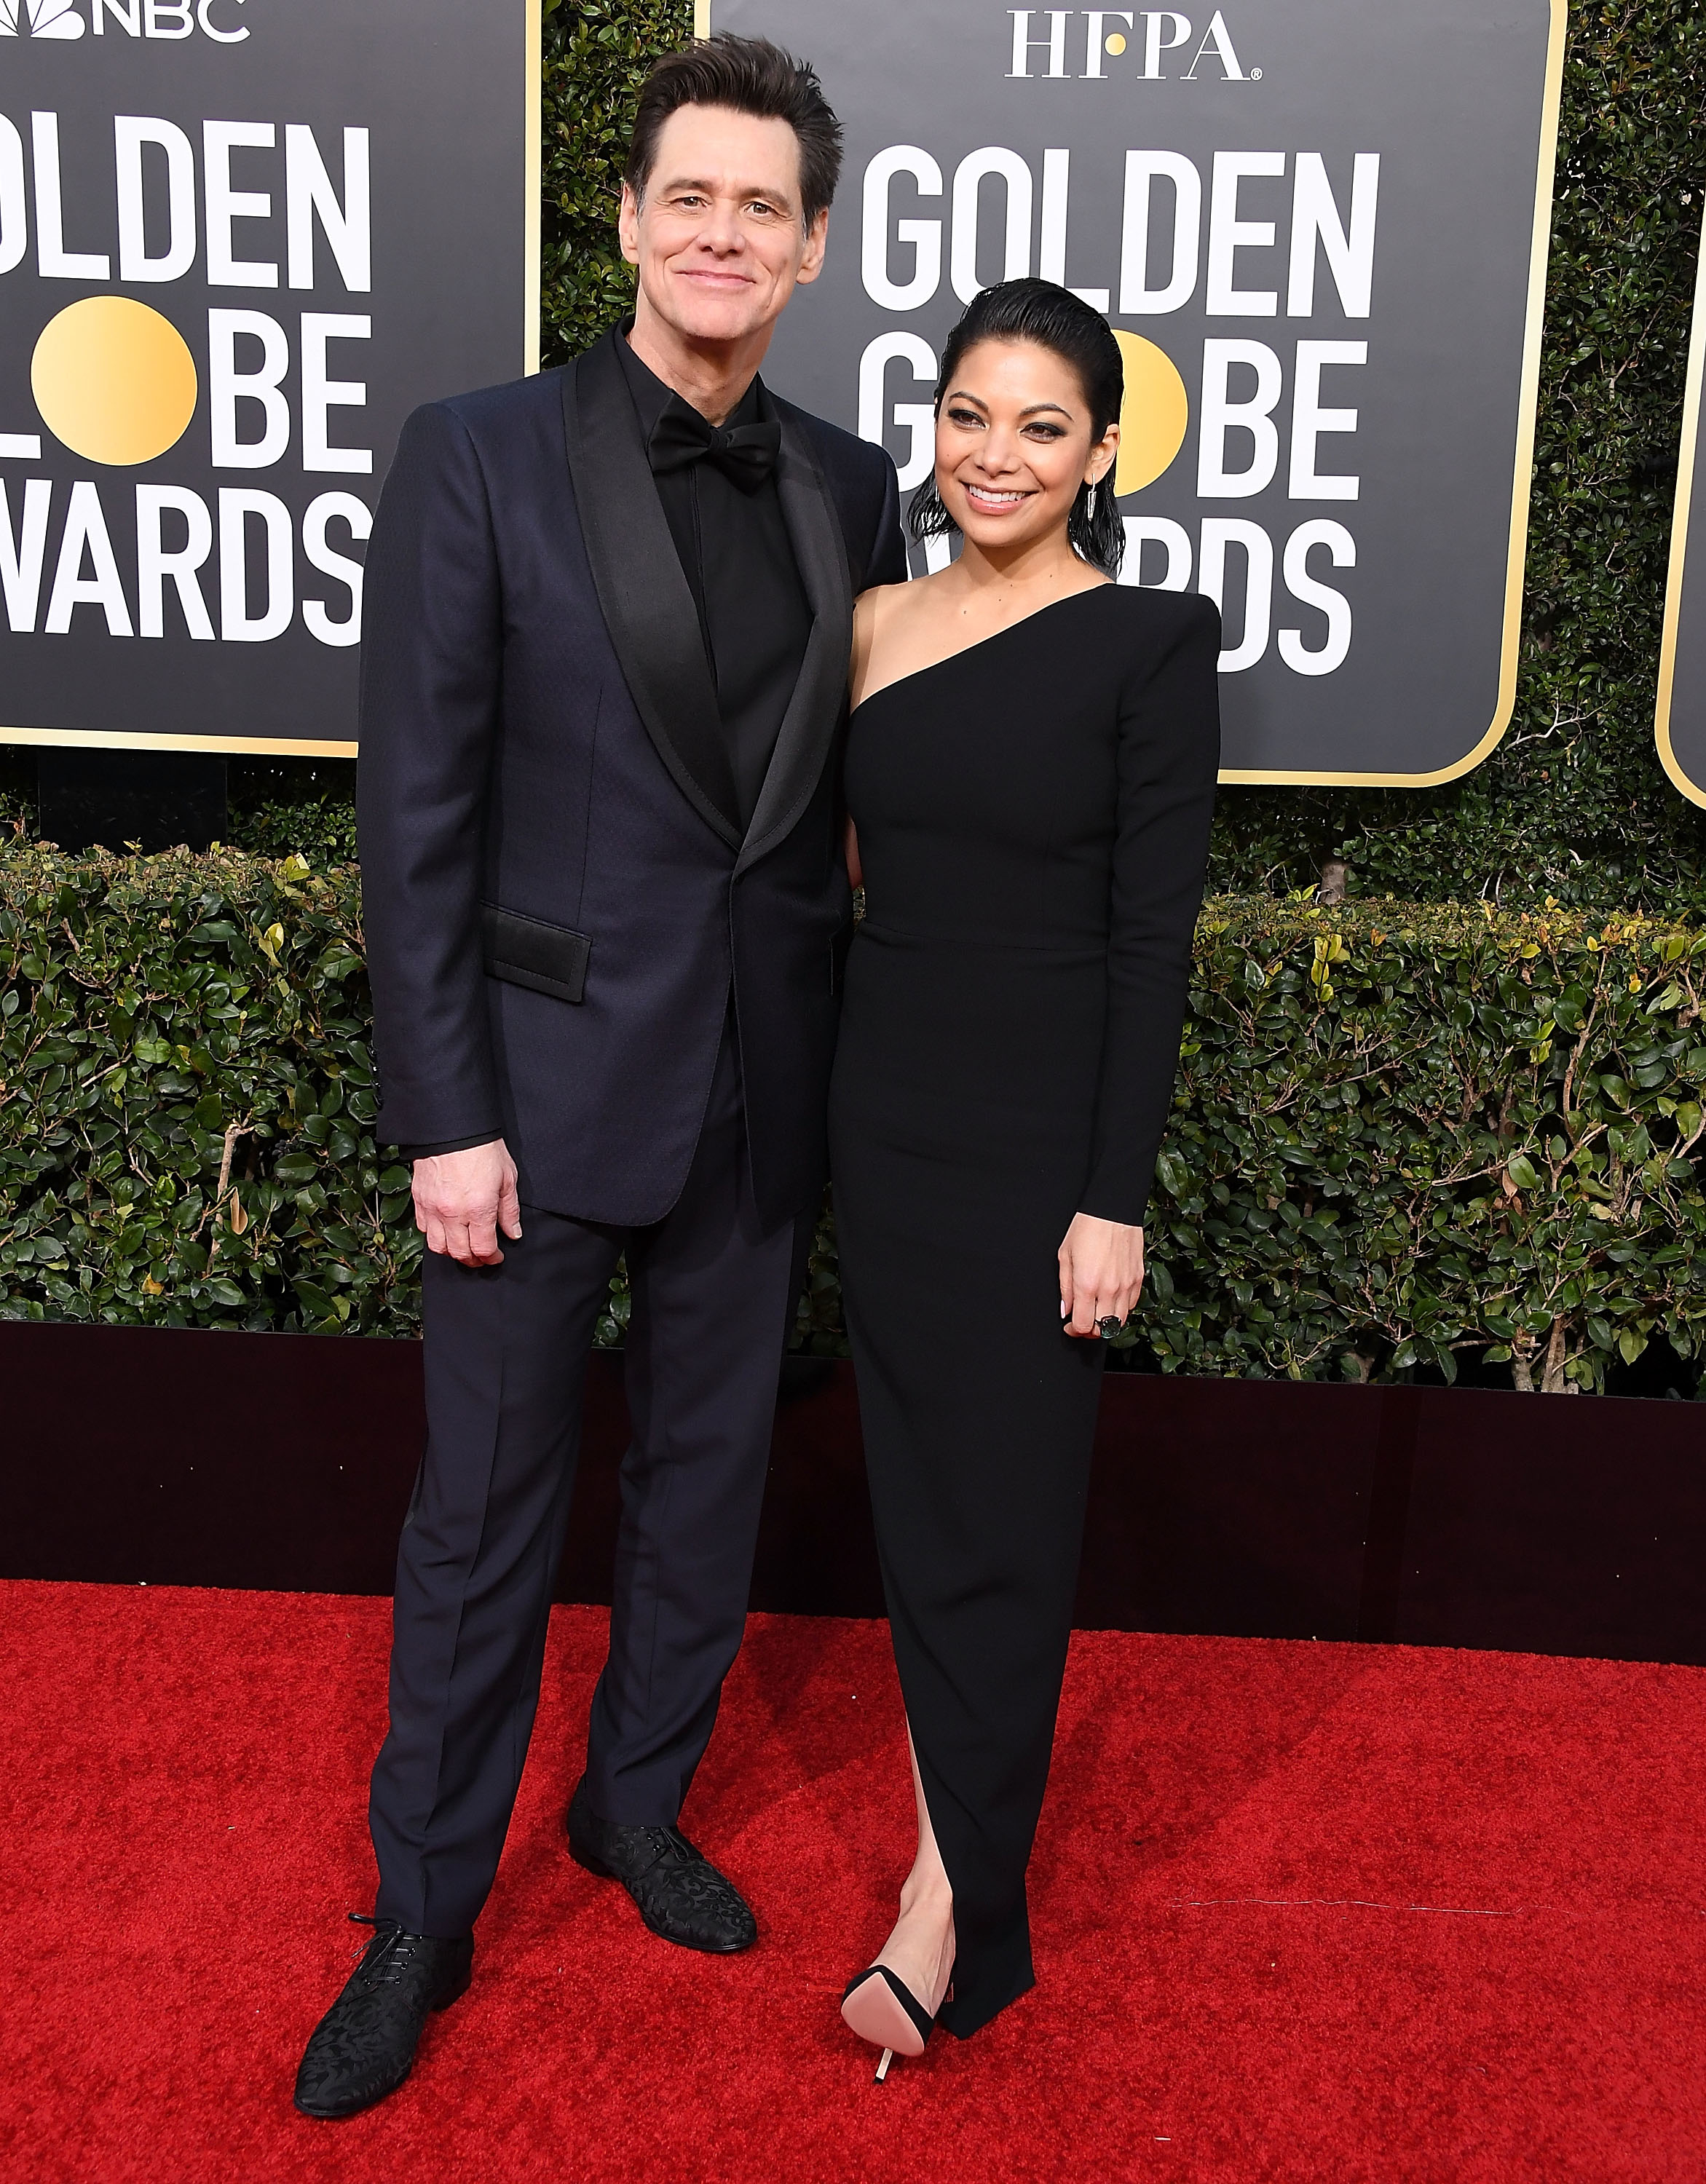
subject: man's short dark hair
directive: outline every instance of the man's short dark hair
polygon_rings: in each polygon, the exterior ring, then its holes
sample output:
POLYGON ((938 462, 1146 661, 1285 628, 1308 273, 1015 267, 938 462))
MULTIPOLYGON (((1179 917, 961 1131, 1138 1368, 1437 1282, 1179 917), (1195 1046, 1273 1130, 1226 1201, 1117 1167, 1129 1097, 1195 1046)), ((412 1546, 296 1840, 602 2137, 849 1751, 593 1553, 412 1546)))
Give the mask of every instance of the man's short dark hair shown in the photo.
POLYGON ((807 229, 832 203, 841 165, 843 131, 812 68, 767 40, 722 33, 665 58, 655 66, 641 91, 623 176, 638 198, 643 195, 655 163, 659 137, 666 119, 686 105, 719 107, 758 118, 783 120, 793 128, 799 147, 802 219, 807 229))

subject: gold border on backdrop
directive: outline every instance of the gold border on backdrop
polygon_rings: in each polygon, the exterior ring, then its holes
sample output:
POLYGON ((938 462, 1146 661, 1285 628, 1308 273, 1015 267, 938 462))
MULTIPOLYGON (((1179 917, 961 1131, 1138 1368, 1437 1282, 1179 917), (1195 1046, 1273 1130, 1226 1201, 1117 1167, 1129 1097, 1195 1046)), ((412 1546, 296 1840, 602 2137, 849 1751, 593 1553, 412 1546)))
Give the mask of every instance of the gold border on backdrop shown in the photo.
MULTIPOLYGON (((1556 153, 1567 30, 1567 0, 1550 0, 1548 46, 1538 152, 1506 579, 1499 687, 1495 716, 1486 733, 1468 755, 1449 767, 1423 773, 1371 773, 1302 770, 1223 769, 1221 781, 1241 784, 1402 787, 1436 786, 1459 777, 1480 763, 1502 739, 1514 713, 1521 631, 1521 616, 1556 153)), ((710 35, 712 0, 695 0, 695 36, 710 35)))
POLYGON ((103 731, 0 727, 0 743, 93 749, 143 749, 181 751, 197 750, 240 756, 253 754, 267 755, 356 757, 359 747, 355 740, 320 741, 287 738, 250 738, 234 743, 217 736, 164 733, 149 735, 132 735, 103 731))
POLYGON ((1655 742, 1664 769, 1678 790, 1697 805, 1706 806, 1706 787, 1692 781, 1675 754, 1670 734, 1674 674, 1692 488, 1697 457, 1703 377, 1706 373, 1706 217, 1703 217, 1702 246, 1694 298, 1689 348, 1655 712, 1655 742))
POLYGON ((542 345, 541 297, 542 140, 543 113, 542 0, 526 0, 526 98, 524 130, 524 318, 523 332, 524 376, 539 372, 542 345))
MULTIPOLYGON (((542 0, 524 0, 524 274, 522 348, 524 376, 539 371, 542 340, 540 276, 542 168, 542 0)), ((326 740, 170 733, 135 734, 92 730, 0 726, 0 744, 205 752, 235 756, 246 755, 355 758, 359 747, 355 739, 326 740)), ((707 0, 695 0, 703 9, 707 0)))

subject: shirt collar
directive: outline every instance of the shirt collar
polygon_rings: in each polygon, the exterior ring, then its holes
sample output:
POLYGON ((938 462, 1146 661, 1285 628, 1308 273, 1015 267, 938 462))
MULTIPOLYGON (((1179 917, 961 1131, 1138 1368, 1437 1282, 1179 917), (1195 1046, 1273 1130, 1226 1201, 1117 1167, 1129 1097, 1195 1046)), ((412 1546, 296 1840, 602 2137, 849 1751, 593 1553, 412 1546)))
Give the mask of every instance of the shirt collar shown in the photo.
MULTIPOLYGON (((675 391, 656 376, 638 355, 627 337, 634 321, 629 316, 617 329, 616 348, 644 437, 647 438, 671 400, 676 398, 675 391)), ((733 426, 772 418, 775 414, 761 380, 756 376, 723 423, 733 426)))

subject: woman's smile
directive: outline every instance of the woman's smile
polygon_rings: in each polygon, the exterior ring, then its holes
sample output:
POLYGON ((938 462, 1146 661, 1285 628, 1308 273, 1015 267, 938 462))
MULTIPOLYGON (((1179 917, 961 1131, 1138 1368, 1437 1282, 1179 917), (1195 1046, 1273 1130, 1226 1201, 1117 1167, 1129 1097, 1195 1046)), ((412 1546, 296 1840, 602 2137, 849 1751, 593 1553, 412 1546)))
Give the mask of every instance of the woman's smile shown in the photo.
POLYGON ((1029 492, 1017 489, 1003 489, 967 482, 964 488, 969 499, 978 510, 994 514, 1006 512, 1020 506, 1033 495, 1029 492))

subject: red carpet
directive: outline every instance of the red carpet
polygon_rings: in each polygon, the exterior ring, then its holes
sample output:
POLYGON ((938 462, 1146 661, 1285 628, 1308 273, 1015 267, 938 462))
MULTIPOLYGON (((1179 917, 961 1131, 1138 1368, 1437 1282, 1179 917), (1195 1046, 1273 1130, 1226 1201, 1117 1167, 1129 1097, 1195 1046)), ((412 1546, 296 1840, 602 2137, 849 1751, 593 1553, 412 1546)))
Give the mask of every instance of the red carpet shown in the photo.
POLYGON ((1033 1886, 1040 1986, 973 2043, 941 2040, 880 2089, 835 2016, 839 1986, 880 1937, 905 1857, 907 1802, 898 1700, 881 1625, 755 1619, 686 1823, 756 1898, 764 1941, 748 1958, 707 1961, 650 1940, 620 1896, 568 1862, 557 1830, 601 1641, 597 1612, 559 1609, 535 1754, 468 1997, 430 2031, 412 2082, 385 2107, 343 2126, 309 2124, 287 2106, 296 2053, 360 1937, 342 1915, 369 1901, 364 1777, 380 1727, 387 1609, 370 1600, 11 1584, 0 1589, 5 1630, 0 2167, 8 2180, 250 2181, 870 2180, 870 2184, 1083 2177, 1334 2184, 1533 2180, 1640 2184, 1706 2178, 1706 1670, 1440 1652, 1108 1635, 1077 1640, 1033 1886))

